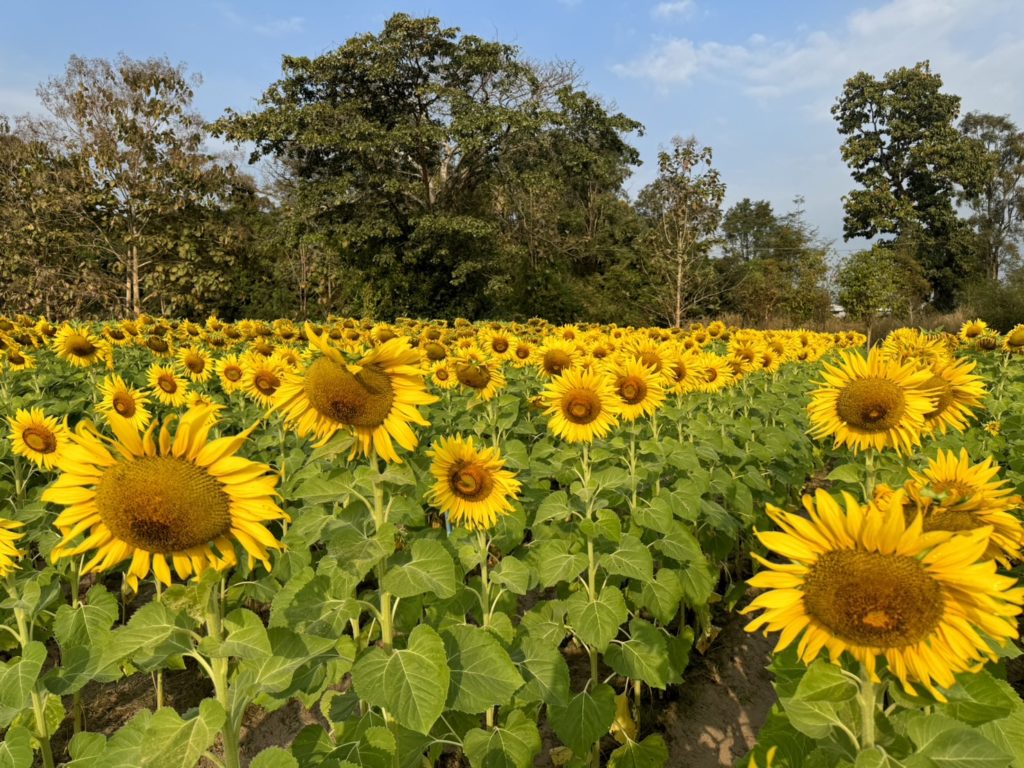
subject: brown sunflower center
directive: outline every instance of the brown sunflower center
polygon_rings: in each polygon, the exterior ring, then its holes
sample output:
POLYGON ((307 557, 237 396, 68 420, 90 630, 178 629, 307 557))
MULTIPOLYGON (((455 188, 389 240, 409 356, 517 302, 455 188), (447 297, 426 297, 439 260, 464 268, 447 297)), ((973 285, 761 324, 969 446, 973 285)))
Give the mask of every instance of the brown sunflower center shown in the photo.
POLYGON ((253 381, 253 386, 264 396, 269 397, 273 395, 282 383, 274 371, 268 370, 260 370, 255 375, 253 381))
POLYGON ((424 351, 428 360, 433 361, 439 361, 445 359, 447 353, 443 345, 435 342, 429 342, 424 347, 424 351))
POLYGON ((628 376, 620 381, 618 387, 618 392, 621 399, 628 405, 635 405, 643 401, 647 394, 648 389, 646 383, 638 377, 634 376, 628 376))
POLYGON ((945 608, 940 584, 927 573, 919 561, 910 557, 852 550, 835 550, 824 553, 810 569, 803 586, 803 602, 806 612, 835 636, 849 643, 879 648, 899 648, 914 644, 929 636, 941 620, 945 608))
POLYGON ((531 354, 531 350, 529 346, 525 345, 517 345, 515 352, 515 356, 521 360, 525 360, 529 358, 531 354))
POLYGON ((542 364, 544 369, 548 374, 555 375, 559 375, 572 364, 572 359, 570 354, 563 350, 557 349, 547 350, 543 357, 542 364))
POLYGON ((663 366, 662 360, 654 350, 645 350, 637 357, 645 367, 653 368, 656 373, 661 371, 663 366))
POLYGON ((596 393, 588 390, 572 390, 564 396, 561 404, 563 413, 566 419, 575 424, 589 424, 598 418, 602 409, 601 399, 596 393))
POLYGON ((199 355, 192 354, 186 356, 184 361, 185 365, 192 373, 199 374, 204 371, 206 364, 205 359, 199 355))
POLYGON ((236 382, 240 380, 243 374, 241 367, 236 365, 228 365, 223 368, 223 377, 232 382, 236 382))
POLYGON ((390 378, 385 371, 374 365, 364 366, 359 373, 353 374, 346 368, 326 357, 319 357, 307 370, 304 383, 304 391, 312 406, 321 414, 340 423, 356 427, 375 428, 381 425, 391 411, 395 396, 390 378))
POLYGON ((73 355, 79 357, 88 357, 96 353, 96 347, 87 337, 77 333, 68 335, 65 346, 68 352, 73 355))
POLYGON ((998 345, 998 339, 994 336, 984 336, 979 339, 977 343, 979 348, 986 351, 990 351, 996 349, 998 345))
POLYGON ((37 453, 44 454, 55 452, 57 445, 56 435, 50 430, 43 425, 25 427, 22 433, 22 440, 30 449, 37 453))
POLYGON ((970 531, 987 524, 979 518, 973 513, 968 511, 940 509, 924 518, 923 531, 970 531))
POLYGON ((136 405, 134 397, 130 394, 126 392, 116 392, 112 398, 112 407, 121 417, 130 418, 136 413, 136 405))
POLYGON ((483 467, 473 464, 458 462, 452 468, 449 474, 449 484, 451 492, 457 497, 467 501, 481 501, 489 497, 494 486, 494 480, 490 473, 483 467))
POLYGON ((508 340, 502 337, 494 337, 491 342, 491 348, 496 352, 500 354, 506 352, 510 346, 508 340))
POLYGON ((146 342, 147 347, 157 353, 162 354, 169 351, 169 344, 162 338, 155 336, 150 336, 146 342))
POLYGON ((456 367, 456 376, 460 383, 472 389, 481 390, 487 387, 491 380, 491 374, 487 367, 483 365, 469 364, 464 365, 460 365, 456 367))
POLYGON ((99 516, 114 536, 137 548, 152 552, 167 554, 184 551, 210 542, 228 533, 231 527, 231 519, 229 498, 218 481, 205 470, 184 459, 167 456, 143 457, 117 463, 106 471, 96 487, 95 501, 99 516))
POLYGON ((7 357, 10 364, 15 366, 24 364, 27 360, 18 351, 12 349, 7 352, 7 357))
POLYGON ((866 432, 882 432, 894 428, 900 423, 905 411, 905 396, 903 388, 891 380, 876 378, 867 378, 852 381, 843 388, 837 400, 836 407, 839 418, 848 426, 866 432))
POLYGON ((178 389, 178 383, 173 374, 169 373, 161 373, 157 379, 157 386, 163 391, 168 394, 174 394, 178 389))

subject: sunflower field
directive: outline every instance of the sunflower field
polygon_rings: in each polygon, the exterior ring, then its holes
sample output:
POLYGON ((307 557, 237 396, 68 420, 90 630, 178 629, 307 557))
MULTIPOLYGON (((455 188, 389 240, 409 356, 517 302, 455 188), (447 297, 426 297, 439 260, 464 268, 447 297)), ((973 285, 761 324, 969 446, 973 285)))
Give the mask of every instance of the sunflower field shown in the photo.
POLYGON ((1010 681, 1017 666, 1024 478, 1024 325, 1002 337, 977 320, 954 335, 901 328, 868 350, 862 334, 743 330, 715 322, 677 329, 398 320, 390 324, 340 318, 318 323, 162 319, 60 324, 21 316, 0 319, 0 385, 6 439, 0 440, 0 615, 0 768, 67 765, 76 768, 350 768, 354 766, 662 766, 671 762, 658 708, 685 684, 689 664, 713 646, 723 618, 743 613, 746 630, 772 636, 776 702, 742 765, 891 767, 1024 766, 1024 703, 1010 681), (286 742, 253 749, 253 717, 298 702, 309 721, 286 742), (146 704, 97 729, 97 704, 133 680, 147 690, 146 704), (169 692, 187 678, 201 694, 184 707, 169 692))

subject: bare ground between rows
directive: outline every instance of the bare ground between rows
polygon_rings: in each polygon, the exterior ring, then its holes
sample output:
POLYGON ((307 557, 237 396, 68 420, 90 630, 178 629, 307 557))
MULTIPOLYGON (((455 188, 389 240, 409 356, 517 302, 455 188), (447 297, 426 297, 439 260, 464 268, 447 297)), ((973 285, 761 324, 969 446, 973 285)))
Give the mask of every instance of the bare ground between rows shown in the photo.
MULTIPOLYGON (((694 652, 682 684, 662 693, 646 691, 639 721, 642 736, 655 732, 662 733, 669 750, 668 765, 677 768, 716 768, 730 766, 753 746, 757 732, 776 698, 766 666, 770 658, 770 642, 765 638, 743 632, 744 619, 736 614, 722 617, 722 630, 704 656, 694 652)), ((140 710, 155 708, 154 684, 150 675, 138 674, 107 685, 89 685, 83 692, 87 730, 110 736, 140 710)), ((268 746, 288 747, 305 726, 316 723, 327 726, 320 713, 293 701, 272 713, 255 706, 247 711, 241 739, 244 766, 268 746)), ((192 663, 183 671, 165 671, 165 703, 183 714, 213 693, 209 682, 192 663)), ((542 723, 542 750, 534 764, 543 768, 553 766, 551 752, 559 743, 556 736, 542 723)), ((65 721, 52 742, 58 762, 69 759, 66 751, 71 735, 70 721, 65 721)), ((569 653, 568 660, 576 688, 590 672, 585 654, 569 653)), ((447 755, 440 764, 447 766, 468 765, 456 755, 447 755)), ((603 744, 605 755, 617 746, 610 738, 603 744)), ((199 766, 209 768, 213 764, 204 760, 199 766)), ((211 751, 219 754, 219 743, 211 751)))

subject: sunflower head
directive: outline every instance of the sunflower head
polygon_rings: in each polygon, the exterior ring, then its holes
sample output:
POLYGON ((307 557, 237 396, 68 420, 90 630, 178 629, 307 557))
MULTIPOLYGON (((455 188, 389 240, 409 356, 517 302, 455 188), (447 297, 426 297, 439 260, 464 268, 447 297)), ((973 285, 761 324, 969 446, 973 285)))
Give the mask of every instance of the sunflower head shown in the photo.
POLYGON ((604 437, 618 422, 618 416, 621 407, 610 378, 602 372, 593 370, 571 369, 551 381, 541 396, 546 406, 545 414, 550 417, 548 426, 555 434, 568 442, 591 442, 596 438, 604 437))
POLYGON ((633 421, 639 418, 652 415, 665 401, 664 379, 656 374, 653 368, 645 366, 639 359, 625 356, 606 365, 606 371, 612 382, 612 387, 619 400, 619 416, 626 421, 633 421))
POLYGON ((22 522, 4 519, 0 519, 0 578, 4 578, 18 568, 18 561, 26 552, 17 548, 17 543, 24 535, 17 530, 23 526, 22 522))
POLYGON ((140 429, 149 424, 151 416, 147 409, 148 401, 143 393, 127 385, 121 376, 112 373, 106 377, 100 388, 102 397, 96 408, 110 418, 117 418, 126 419, 140 429))
POLYGON ((17 409, 14 418, 8 418, 8 424, 11 429, 9 436, 13 452, 30 460, 37 465, 46 469, 53 468, 66 447, 69 434, 66 424, 51 416, 46 416, 41 408, 17 409))
POLYGON ((431 471, 435 481, 427 494, 428 500, 446 514, 453 525, 460 525, 472 530, 488 530, 495 525, 499 516, 512 511, 510 500, 519 494, 520 484, 513 473, 504 468, 504 461, 495 447, 476 449, 472 437, 464 439, 459 435, 454 437, 442 437, 433 444, 427 455, 432 458, 431 471))

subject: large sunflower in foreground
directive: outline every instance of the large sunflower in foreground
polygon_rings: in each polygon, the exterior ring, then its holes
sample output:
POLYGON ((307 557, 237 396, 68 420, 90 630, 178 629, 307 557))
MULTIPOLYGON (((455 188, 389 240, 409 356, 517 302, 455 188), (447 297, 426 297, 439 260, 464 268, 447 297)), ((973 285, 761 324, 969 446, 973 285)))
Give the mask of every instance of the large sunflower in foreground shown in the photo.
POLYGON ((69 432, 67 426, 52 416, 46 416, 41 408, 17 409, 14 417, 7 419, 11 430, 9 435, 13 453, 27 458, 37 465, 47 469, 53 468, 68 444, 69 432))
POLYGON ((571 443, 580 442, 591 442, 596 438, 603 438, 618 422, 619 402, 609 377, 599 371, 570 368, 550 382, 541 395, 541 399, 546 407, 544 414, 550 416, 548 426, 555 435, 571 443))
POLYGON ((302 373, 287 372, 279 391, 275 407, 300 436, 315 435, 322 445, 340 429, 349 429, 356 438, 350 459, 358 454, 368 455, 372 452, 389 462, 401 462, 392 440, 408 451, 416 449, 418 439, 409 424, 429 426, 416 407, 437 402, 438 397, 426 391, 420 351, 410 347, 405 337, 391 339, 370 351, 355 365, 348 365, 339 351, 330 346, 325 336, 317 335, 308 324, 306 330, 310 343, 321 353, 302 373))
POLYGON ((150 571, 165 585, 171 584, 171 567, 181 580, 210 568, 225 570, 237 564, 234 540, 247 552, 250 568, 257 559, 270 569, 268 550, 283 547, 264 524, 289 518, 275 503, 277 477, 266 466, 235 455, 246 441, 252 428, 237 435, 207 440, 216 420, 213 408, 198 406, 181 417, 172 436, 169 417, 154 440, 155 423, 144 434, 123 419, 110 423, 117 441, 106 440, 89 424, 79 425, 58 465, 63 474, 43 492, 43 500, 66 506, 55 522, 63 537, 51 554, 53 561, 92 552, 81 573, 106 570, 130 559, 126 580, 134 591, 150 571))
POLYGON ((810 434, 817 439, 835 435, 835 443, 850 446, 854 451, 892 447, 898 452, 909 450, 920 442, 926 416, 935 409, 937 397, 934 390, 927 387, 932 374, 930 370, 920 370, 912 364, 902 365, 885 359, 877 348, 871 350, 867 358, 856 352, 842 352, 840 366, 825 364, 819 388, 812 392, 808 408, 811 424, 810 434))
POLYGON ((464 439, 460 436, 439 438, 427 453, 432 459, 430 471, 436 480, 427 493, 428 500, 447 514, 452 525, 460 525, 470 530, 490 530, 497 522, 498 516, 513 511, 509 499, 518 495, 521 484, 512 472, 504 468, 504 461, 496 448, 488 447, 478 450, 474 446, 472 437, 464 439))
POLYGON ((17 565, 16 561, 24 555, 24 551, 17 549, 16 542, 24 536, 15 529, 23 526, 23 522, 0 519, 0 578, 4 578, 10 573, 16 569, 17 565))
POLYGON ((989 527, 958 535, 945 531, 923 532, 920 515, 908 524, 902 514, 903 492, 893 494, 889 511, 860 505, 853 497, 844 493, 845 509, 821 489, 814 498, 803 497, 808 518, 768 506, 768 514, 782 530, 756 533, 765 547, 790 561, 776 564, 754 555, 766 567, 748 583, 764 590, 743 612, 762 611, 745 629, 781 632, 775 651, 783 650, 799 637, 798 656, 808 664, 825 648, 836 663, 845 651, 864 666, 873 681, 880 682, 876 669, 880 657, 909 694, 916 695, 914 684, 923 685, 937 700, 946 701, 939 689, 955 685, 954 674, 970 670, 996 654, 980 633, 1001 644, 1017 636, 1016 617, 1020 612, 1024 594, 1014 579, 997 574, 994 560, 981 560, 989 543, 989 527))

